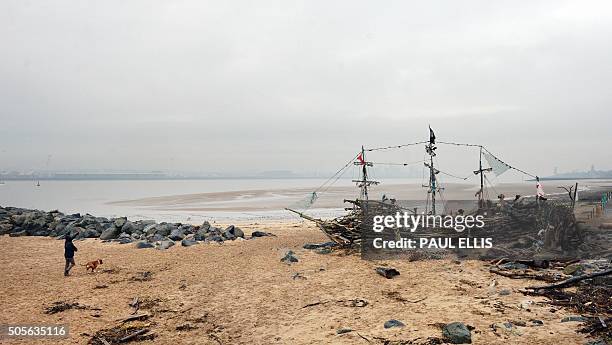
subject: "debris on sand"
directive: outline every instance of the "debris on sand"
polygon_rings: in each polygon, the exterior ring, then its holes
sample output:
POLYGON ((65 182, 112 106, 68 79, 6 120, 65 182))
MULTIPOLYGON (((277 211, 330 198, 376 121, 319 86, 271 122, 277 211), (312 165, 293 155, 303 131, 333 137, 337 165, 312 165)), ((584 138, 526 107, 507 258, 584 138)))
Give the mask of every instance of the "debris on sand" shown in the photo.
POLYGON ((189 331, 197 329, 198 327, 187 323, 185 324, 180 325, 175 328, 178 331, 189 331))
POLYGON ((46 308, 45 309, 45 314, 54 314, 62 312, 68 310, 72 309, 89 310, 102 310, 99 308, 94 308, 84 305, 82 305, 77 302, 70 303, 65 301, 57 301, 59 302, 55 302, 50 306, 46 308))
POLYGON ((151 333, 147 325, 141 324, 135 324, 131 325, 122 325, 107 329, 97 331, 91 338, 88 343, 88 345, 104 345, 125 343, 135 341, 152 340, 155 338, 155 334, 151 333))
POLYGON ((393 268, 381 267, 377 267, 375 270, 378 274, 388 279, 391 279, 395 277, 400 275, 400 272, 397 270, 393 268))
POLYGON ((138 272, 130 279, 133 281, 143 282, 144 281, 149 281, 153 279, 152 274, 153 276, 152 272, 148 271, 143 271, 145 272, 138 272))

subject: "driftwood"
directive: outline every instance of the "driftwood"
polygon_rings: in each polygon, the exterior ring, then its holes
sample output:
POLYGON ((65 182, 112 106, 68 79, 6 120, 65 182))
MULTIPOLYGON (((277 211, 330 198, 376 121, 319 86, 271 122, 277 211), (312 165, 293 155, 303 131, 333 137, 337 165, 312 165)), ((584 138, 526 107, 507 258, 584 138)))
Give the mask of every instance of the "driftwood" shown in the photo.
POLYGON ((608 269, 601 271, 582 275, 570 278, 560 282, 553 284, 543 286, 527 287, 525 288, 532 290, 551 289, 555 289, 567 287, 574 285, 582 280, 589 279, 601 276, 605 276, 612 273, 612 269, 608 269))
POLYGON ((147 333, 150 330, 145 328, 146 329, 142 329, 135 332, 120 339, 119 342, 127 342, 131 340, 140 335, 147 333))
POLYGON ((144 313, 146 314, 142 314, 130 316, 122 319, 117 320, 120 321, 123 323, 136 320, 140 320, 148 318, 151 315, 144 313))

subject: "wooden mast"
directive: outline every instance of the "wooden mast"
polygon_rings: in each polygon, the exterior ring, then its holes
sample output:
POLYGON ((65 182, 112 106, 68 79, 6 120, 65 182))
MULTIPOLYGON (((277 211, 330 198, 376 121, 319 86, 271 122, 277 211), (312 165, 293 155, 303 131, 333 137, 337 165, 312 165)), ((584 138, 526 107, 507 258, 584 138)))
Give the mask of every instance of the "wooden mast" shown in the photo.
POLYGON ((484 187, 484 172, 488 172, 492 171, 492 168, 489 168, 483 169, 482 164, 482 154, 483 148, 484 147, 480 146, 479 155, 479 169, 473 172, 475 173, 473 174, 480 175, 480 189, 478 195, 478 202, 479 208, 483 208, 485 204, 484 187))
POLYGON ((366 161, 365 150, 363 146, 361 148, 360 159, 356 162, 353 163, 356 165, 361 165, 362 167, 361 176, 361 180, 353 180, 353 182, 357 183, 361 190, 360 195, 361 200, 367 201, 369 197, 368 190, 369 185, 376 185, 379 183, 378 181, 368 180, 368 175, 367 168, 368 166, 372 167, 374 163, 366 161))

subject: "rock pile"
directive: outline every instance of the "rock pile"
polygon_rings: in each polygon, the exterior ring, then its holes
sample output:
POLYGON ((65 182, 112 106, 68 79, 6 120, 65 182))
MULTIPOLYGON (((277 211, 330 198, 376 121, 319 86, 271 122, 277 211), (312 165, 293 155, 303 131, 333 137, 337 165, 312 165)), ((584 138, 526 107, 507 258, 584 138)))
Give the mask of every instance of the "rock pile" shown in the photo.
MULTIPOLYGON (((129 221, 126 217, 114 218, 96 217, 89 214, 65 214, 56 210, 47 212, 43 211, 0 206, 0 235, 19 236, 48 236, 58 238, 64 238, 68 235, 76 240, 87 238, 98 238, 102 240, 123 243, 129 243, 136 242, 136 248, 152 248, 167 249, 174 245, 176 241, 180 241, 182 246, 190 246, 202 242, 221 242, 245 237, 244 232, 238 227, 231 225, 225 229, 218 228, 206 221, 200 226, 178 223, 157 222, 150 220, 129 221)), ((259 231, 253 237, 271 236, 271 234, 259 231)))

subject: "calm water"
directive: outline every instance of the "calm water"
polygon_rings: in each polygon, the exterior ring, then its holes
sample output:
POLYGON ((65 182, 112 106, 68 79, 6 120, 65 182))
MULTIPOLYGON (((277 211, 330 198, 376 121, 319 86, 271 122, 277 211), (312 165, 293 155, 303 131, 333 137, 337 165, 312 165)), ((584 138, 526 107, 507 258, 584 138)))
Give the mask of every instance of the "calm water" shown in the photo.
MULTIPOLYGON (((226 180, 155 180, 133 181, 102 180, 88 181, 42 181, 38 188, 33 181, 6 181, 4 185, 0 185, 0 205, 46 210, 57 209, 65 213, 88 213, 98 216, 112 217, 127 216, 132 219, 153 219, 160 221, 200 222, 205 219, 235 219, 282 218, 293 217, 286 211, 282 210, 255 212, 200 212, 152 209, 144 207, 125 205, 112 205, 111 202, 153 197, 203 193, 255 190, 310 188, 314 189, 322 184, 325 180, 313 179, 265 179, 243 180, 236 179, 226 180)), ((349 179, 338 180, 335 186, 353 186, 349 179)), ((319 213, 334 212, 338 211, 318 210, 319 213)))

